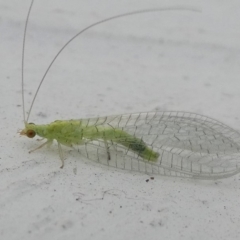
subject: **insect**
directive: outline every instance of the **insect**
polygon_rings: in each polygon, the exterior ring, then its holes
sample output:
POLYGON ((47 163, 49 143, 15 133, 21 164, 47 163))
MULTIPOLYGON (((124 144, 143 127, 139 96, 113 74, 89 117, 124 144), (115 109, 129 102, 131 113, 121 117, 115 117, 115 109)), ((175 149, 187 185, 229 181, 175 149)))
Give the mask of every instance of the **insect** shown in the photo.
POLYGON ((225 125, 215 120, 198 114, 183 112, 162 112, 160 111, 119 115, 66 121, 60 120, 44 125, 39 125, 32 123, 28 123, 29 117, 36 97, 45 77, 55 60, 71 41, 90 28, 108 21, 125 16, 156 11, 177 10, 185 10, 196 11, 193 9, 170 8, 160 9, 151 9, 127 13, 102 20, 91 25, 79 32, 66 43, 60 50, 54 58, 45 73, 39 85, 29 110, 27 118, 25 116, 24 93, 23 87, 24 79, 24 56, 25 40, 28 21, 32 6, 34 1, 32 0, 28 13, 25 27, 23 43, 22 64, 22 92, 23 112, 25 128, 19 134, 31 138, 38 136, 48 140, 31 152, 41 148, 46 145, 51 145, 56 139, 61 163, 61 169, 64 165, 64 159, 62 145, 76 148, 84 156, 91 160, 113 167, 146 173, 161 174, 170 176, 189 177, 204 179, 213 179, 229 177, 240 172, 240 134, 236 131, 225 125))

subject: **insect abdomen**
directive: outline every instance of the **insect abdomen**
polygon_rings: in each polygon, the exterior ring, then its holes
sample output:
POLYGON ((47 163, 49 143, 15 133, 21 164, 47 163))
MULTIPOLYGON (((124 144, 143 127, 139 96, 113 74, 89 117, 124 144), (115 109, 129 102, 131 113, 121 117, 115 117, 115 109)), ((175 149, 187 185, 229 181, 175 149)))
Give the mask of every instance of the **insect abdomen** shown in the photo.
POLYGON ((124 130, 107 126, 88 126, 86 127, 82 126, 83 132, 81 133, 83 133, 82 137, 86 139, 95 140, 102 139, 106 141, 111 141, 119 144, 124 146, 130 150, 136 153, 141 157, 146 160, 151 161, 157 161, 159 154, 155 152, 145 144, 143 140, 139 139, 136 137, 127 133, 124 130))
POLYGON ((120 129, 113 129, 109 128, 111 129, 104 129, 103 132, 103 139, 105 136, 105 140, 110 140, 117 143, 122 145, 128 148, 139 155, 140 156, 144 159, 150 161, 157 161, 159 154, 156 152, 155 152, 145 144, 143 140, 139 139, 136 137, 127 133, 124 131, 120 129))

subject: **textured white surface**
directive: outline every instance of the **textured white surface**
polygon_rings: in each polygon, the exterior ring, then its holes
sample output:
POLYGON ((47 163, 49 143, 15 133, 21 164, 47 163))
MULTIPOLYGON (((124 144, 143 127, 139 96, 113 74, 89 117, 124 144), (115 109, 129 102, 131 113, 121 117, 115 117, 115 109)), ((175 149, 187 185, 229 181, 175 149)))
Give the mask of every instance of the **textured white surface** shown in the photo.
MULTIPOLYGON (((66 151, 67 159, 63 170, 59 169, 60 163, 56 146, 49 149, 44 148, 29 155, 27 151, 38 145, 37 141, 18 137, 17 129, 23 128, 20 84, 21 70, 21 48, 24 24, 30 1, 13 0, 8 2, 1 0, 0 5, 1 16, 0 21, 1 92, 0 103, 1 131, 0 140, 0 239, 140 239, 239 239, 240 212, 239 201, 240 194, 239 175, 219 181, 204 181, 156 176, 148 182, 149 176, 105 167, 84 159, 75 152, 66 151)), ((240 60, 240 1, 234 0, 230 4, 226 1, 181 1, 182 5, 201 9, 203 13, 176 11, 139 15, 113 21, 94 28, 81 36, 66 49, 54 65, 47 77, 39 94, 29 122, 45 123, 58 119, 80 118, 134 112, 158 110, 174 110, 195 112, 217 119, 238 130, 240 114, 239 108, 240 98, 239 64, 240 60)), ((27 37, 25 78, 26 104, 28 108, 38 83, 46 68, 58 49, 72 36, 81 29, 92 23, 110 16, 140 9, 166 7, 179 5, 179 1, 164 1, 122 0, 80 1, 76 0, 40 1, 36 0, 29 23, 29 29, 27 37)))

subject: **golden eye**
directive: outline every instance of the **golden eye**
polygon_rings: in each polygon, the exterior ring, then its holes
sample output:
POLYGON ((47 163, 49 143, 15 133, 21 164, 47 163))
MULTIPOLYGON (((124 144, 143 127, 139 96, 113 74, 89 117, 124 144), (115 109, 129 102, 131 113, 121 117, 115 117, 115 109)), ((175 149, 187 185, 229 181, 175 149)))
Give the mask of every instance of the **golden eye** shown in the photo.
POLYGON ((35 137, 36 133, 34 130, 27 130, 27 131, 26 133, 27 137, 31 138, 35 137))

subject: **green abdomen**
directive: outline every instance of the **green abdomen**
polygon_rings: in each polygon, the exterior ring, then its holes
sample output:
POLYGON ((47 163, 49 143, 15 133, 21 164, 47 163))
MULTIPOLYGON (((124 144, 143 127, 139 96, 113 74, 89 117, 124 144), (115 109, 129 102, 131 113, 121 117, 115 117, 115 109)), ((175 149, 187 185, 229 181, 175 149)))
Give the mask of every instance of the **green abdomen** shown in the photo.
POLYGON ((137 138, 120 129, 115 129, 108 127, 101 126, 96 128, 95 126, 93 127, 89 127, 83 130, 87 133, 91 129, 92 134, 83 134, 83 137, 89 138, 93 140, 102 139, 108 141, 112 141, 119 144, 124 146, 132 151, 136 153, 144 159, 150 161, 156 161, 160 155, 156 152, 155 152, 145 144, 143 140, 137 138))

